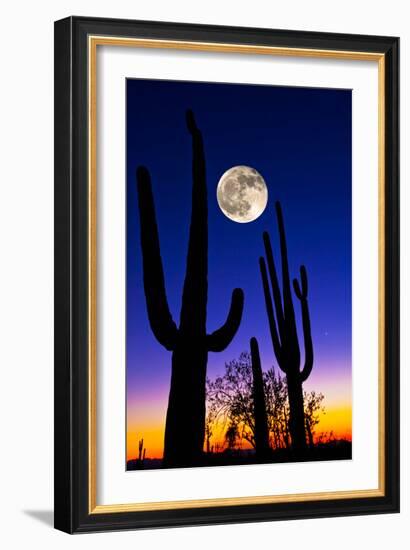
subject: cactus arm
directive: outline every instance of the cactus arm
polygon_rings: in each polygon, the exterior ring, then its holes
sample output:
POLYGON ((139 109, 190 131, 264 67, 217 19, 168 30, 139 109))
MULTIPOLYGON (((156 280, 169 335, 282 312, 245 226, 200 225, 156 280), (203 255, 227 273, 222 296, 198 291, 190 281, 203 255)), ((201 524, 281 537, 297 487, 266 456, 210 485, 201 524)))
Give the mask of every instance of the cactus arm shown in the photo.
POLYGON ((145 167, 138 167, 137 172, 137 186, 139 202, 141 233, 141 244, 143 260, 143 278, 149 322, 153 333, 159 342, 168 350, 173 350, 176 342, 178 330, 172 318, 169 308, 166 293, 163 269, 160 251, 159 238, 149 172, 145 167))
POLYGON ((276 202, 276 211, 279 231, 281 255, 282 273, 283 294, 284 316, 287 322, 291 322, 296 331, 295 317, 291 293, 289 271, 286 236, 285 231, 282 211, 280 203, 276 202))
POLYGON ((295 278, 293 282, 294 288, 295 293, 299 300, 302 300, 303 298, 307 298, 308 292, 308 285, 306 268, 303 264, 300 268, 301 282, 301 286, 299 285, 299 281, 295 278))
POLYGON ((296 278, 293 283, 296 296, 301 301, 302 315, 302 320, 304 337, 305 359, 305 363, 303 369, 300 374, 302 382, 306 381, 312 371, 313 365, 313 346, 311 332, 311 327, 309 310, 307 298, 308 292, 308 285, 306 268, 302 265, 300 269, 301 281, 301 286, 296 278))
POLYGON ((242 290, 238 288, 233 291, 231 301, 229 312, 225 323, 223 326, 206 337, 207 347, 208 351, 217 352, 223 351, 230 343, 238 330, 242 317, 244 302, 244 294, 242 290))
POLYGON ((264 258, 260 258, 259 261, 262 280, 265 301, 268 317, 269 326, 275 355, 277 359, 279 365, 282 370, 286 373, 286 365, 283 364, 282 360, 282 352, 275 320, 272 300, 270 292, 269 284, 267 274, 266 266, 264 258))
POLYGON ((186 114, 186 121, 188 130, 192 136, 193 156, 192 168, 194 180, 200 180, 199 182, 205 187, 206 180, 205 177, 206 171, 205 164, 205 160, 202 135, 196 124, 194 116, 192 111, 188 110, 186 114))
POLYGON ((268 232, 263 232, 263 239, 265 248, 267 264, 271 283, 272 290, 276 313, 276 317, 278 321, 279 331, 280 334, 283 334, 284 330, 284 316, 282 302, 278 280, 277 273, 273 256, 271 244, 268 232))

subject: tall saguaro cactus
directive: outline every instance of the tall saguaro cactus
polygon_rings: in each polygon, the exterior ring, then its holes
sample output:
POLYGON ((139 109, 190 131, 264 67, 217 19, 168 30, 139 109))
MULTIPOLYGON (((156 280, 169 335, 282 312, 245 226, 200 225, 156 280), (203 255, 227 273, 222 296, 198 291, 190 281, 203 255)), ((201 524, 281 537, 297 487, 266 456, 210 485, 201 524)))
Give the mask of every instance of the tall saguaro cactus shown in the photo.
POLYGON ((310 375, 313 365, 313 350, 309 310, 307 297, 308 293, 308 284, 306 268, 302 265, 300 269, 301 282, 294 278, 293 285, 295 294, 301 304, 302 320, 304 339, 304 351, 305 359, 303 368, 301 370, 301 355, 294 310, 289 273, 286 238, 281 206, 277 201, 276 206, 276 212, 279 232, 282 270, 282 293, 280 288, 269 236, 265 231, 263 235, 266 259, 260 257, 260 267, 271 336, 274 352, 279 366, 286 375, 288 390, 290 413, 289 425, 293 450, 302 451, 306 448, 305 422, 302 385, 310 375), (267 281, 269 272, 270 283, 267 281))
POLYGON ((270 453, 268 424, 265 399, 263 379, 259 350, 257 339, 253 337, 250 341, 253 381, 253 393, 254 413, 255 429, 254 433, 256 454, 259 459, 266 459, 270 453))
POLYGON ((144 286, 148 316, 152 331, 159 343, 172 353, 172 373, 166 421, 163 464, 167 467, 192 466, 201 462, 205 432, 205 388, 208 352, 221 352, 228 346, 238 330, 242 316, 244 298, 242 289, 235 289, 232 294, 230 309, 225 324, 210 335, 206 331, 208 279, 208 218, 205 162, 202 136, 197 126, 192 112, 188 110, 186 118, 188 129, 192 137, 193 160, 192 165, 193 184, 192 189, 192 206, 187 259, 179 326, 173 320, 167 301, 157 225, 149 172, 144 166, 137 169, 137 184, 139 203, 144 286))

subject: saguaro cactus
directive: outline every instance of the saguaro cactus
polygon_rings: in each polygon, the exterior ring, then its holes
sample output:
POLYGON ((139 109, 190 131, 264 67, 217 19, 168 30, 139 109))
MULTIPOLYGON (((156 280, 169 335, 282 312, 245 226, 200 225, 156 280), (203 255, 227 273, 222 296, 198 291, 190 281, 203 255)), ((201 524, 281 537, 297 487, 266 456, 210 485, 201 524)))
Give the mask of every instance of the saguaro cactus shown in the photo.
POLYGON ((138 456, 138 460, 140 461, 142 460, 143 450, 145 455, 145 449, 143 448, 144 444, 144 440, 142 438, 140 441, 139 439, 138 448, 139 452, 138 456))
POLYGON ((300 269, 301 284, 296 278, 293 282, 294 291, 301 304, 305 361, 301 371, 301 356, 292 297, 289 273, 286 238, 282 212, 280 202, 276 202, 276 211, 280 240, 282 272, 282 295, 279 284, 269 236, 265 231, 263 235, 268 270, 264 258, 260 258, 260 267, 266 306, 274 352, 279 366, 286 375, 288 390, 290 414, 289 425, 292 442, 292 448, 297 451, 303 451, 306 447, 305 421, 302 384, 310 375, 313 365, 313 350, 309 311, 307 298, 308 292, 308 284, 306 268, 302 265, 300 269), (270 286, 268 280, 268 271, 270 280, 270 286))
POLYGON ((163 464, 167 467, 188 466, 198 465, 202 457, 205 432, 205 386, 208 351, 221 352, 228 346, 239 328, 242 316, 244 298, 242 289, 235 289, 232 294, 231 304, 227 319, 223 326, 211 334, 206 333, 208 279, 208 218, 205 164, 202 136, 196 125, 192 111, 188 111, 186 119, 188 129, 192 137, 193 158, 192 165, 193 184, 192 189, 192 206, 187 259, 179 326, 173 321, 166 295, 158 232, 149 172, 144 166, 137 169, 137 183, 139 202, 144 287, 149 321, 153 333, 161 345, 172 352, 172 373, 166 421, 163 464))
POLYGON ((267 417, 265 399, 263 379, 258 343, 256 338, 252 337, 250 341, 253 379, 253 394, 254 410, 255 432, 254 431, 256 455, 260 459, 266 459, 270 452, 268 424, 267 417))

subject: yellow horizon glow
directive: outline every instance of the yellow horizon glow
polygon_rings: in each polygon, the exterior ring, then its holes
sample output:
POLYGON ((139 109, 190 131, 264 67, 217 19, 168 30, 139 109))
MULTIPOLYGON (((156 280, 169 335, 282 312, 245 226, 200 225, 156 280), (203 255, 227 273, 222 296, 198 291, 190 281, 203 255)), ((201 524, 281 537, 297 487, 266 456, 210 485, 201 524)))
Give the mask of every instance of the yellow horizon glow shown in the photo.
MULTIPOLYGON (((138 443, 140 439, 144 439, 144 446, 146 450, 146 458, 154 459, 162 459, 164 438, 165 424, 157 419, 155 423, 143 422, 136 420, 128 422, 127 439, 127 460, 138 458, 138 443)), ((334 438, 351 440, 352 436, 352 409, 350 404, 338 404, 335 406, 327 406, 325 402, 325 413, 320 414, 319 419, 319 423, 315 428, 315 435, 333 432, 334 438)), ((212 445, 223 444, 223 436, 224 430, 220 427, 215 429, 215 434, 210 441, 212 445)), ((248 448, 251 446, 244 440, 241 448, 248 448)))

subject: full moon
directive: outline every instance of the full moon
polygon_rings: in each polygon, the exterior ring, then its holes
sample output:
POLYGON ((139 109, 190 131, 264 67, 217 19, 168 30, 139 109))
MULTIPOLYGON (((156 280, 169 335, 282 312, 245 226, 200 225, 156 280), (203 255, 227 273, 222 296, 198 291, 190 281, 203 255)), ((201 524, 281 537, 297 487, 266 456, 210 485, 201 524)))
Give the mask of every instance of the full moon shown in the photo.
POLYGON ((224 214, 231 220, 240 223, 246 223, 254 221, 262 214, 266 207, 268 199, 268 192, 266 184, 262 176, 253 168, 246 166, 234 166, 225 172, 219 180, 217 188, 217 199, 219 206, 224 214))

